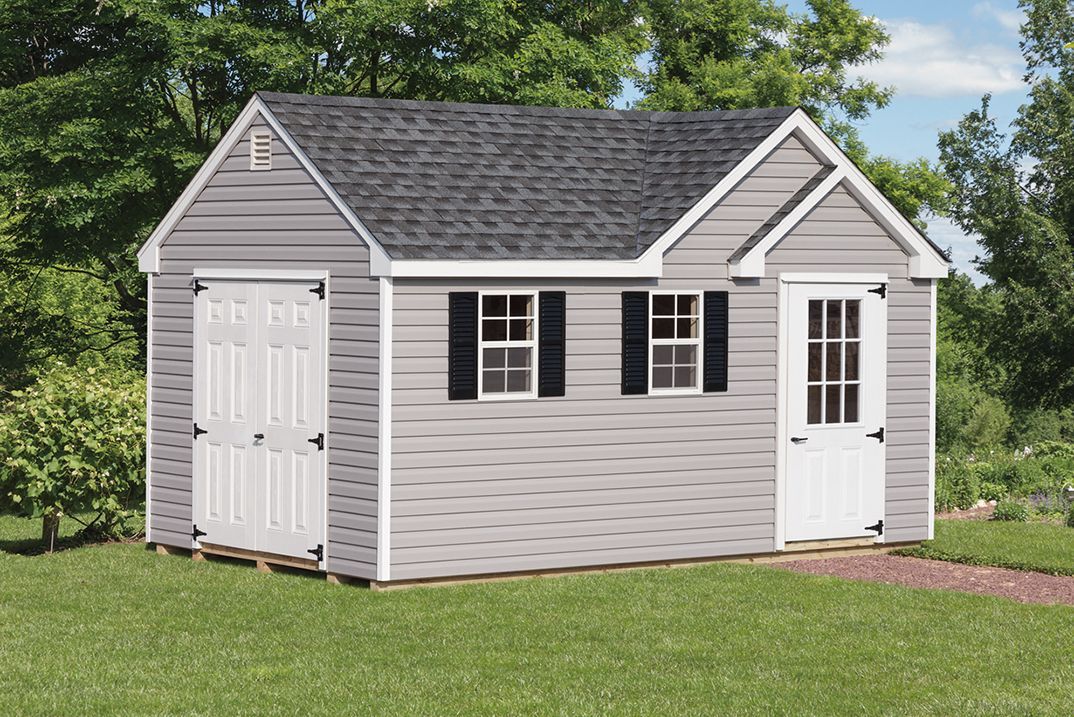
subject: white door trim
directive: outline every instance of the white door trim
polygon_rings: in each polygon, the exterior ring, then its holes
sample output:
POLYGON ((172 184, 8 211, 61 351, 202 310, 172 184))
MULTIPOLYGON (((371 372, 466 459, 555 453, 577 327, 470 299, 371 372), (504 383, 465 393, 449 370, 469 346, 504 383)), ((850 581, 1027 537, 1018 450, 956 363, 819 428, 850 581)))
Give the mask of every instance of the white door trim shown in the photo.
MULTIPOLYGON (((787 444, 789 440, 787 424, 788 410, 788 374, 789 330, 787 317, 789 306, 790 285, 798 283, 839 284, 876 284, 888 282, 888 273, 853 273, 821 272, 815 273, 783 272, 778 275, 777 334, 777 376, 776 459, 774 551, 785 550, 787 510, 786 500, 787 444)), ((879 536, 876 542, 883 542, 884 536, 879 536)))
MULTIPOLYGON (((315 271, 268 270, 237 268, 194 268, 191 279, 224 280, 239 282, 246 281, 257 283, 314 282, 323 281, 325 285, 323 304, 323 317, 319 339, 322 350, 321 372, 322 418, 324 429, 324 456, 321 462, 321 483, 323 487, 321 541, 323 547, 322 558, 318 568, 325 569, 329 554, 328 527, 328 514, 329 492, 328 479, 331 444, 331 432, 329 428, 329 375, 330 357, 329 353, 330 289, 330 274, 327 270, 315 271)), ((192 337, 194 352, 192 363, 192 416, 197 417, 202 394, 198 389, 201 371, 197 357, 197 348, 201 339, 198 305, 195 300, 194 304, 192 337)), ((195 443, 192 447, 192 508, 196 503, 193 494, 198 488, 197 471, 199 463, 198 447, 195 443)), ((192 539, 192 547, 197 550, 201 547, 198 541, 192 539)), ((192 523, 198 520, 198 515, 192 515, 192 523)))

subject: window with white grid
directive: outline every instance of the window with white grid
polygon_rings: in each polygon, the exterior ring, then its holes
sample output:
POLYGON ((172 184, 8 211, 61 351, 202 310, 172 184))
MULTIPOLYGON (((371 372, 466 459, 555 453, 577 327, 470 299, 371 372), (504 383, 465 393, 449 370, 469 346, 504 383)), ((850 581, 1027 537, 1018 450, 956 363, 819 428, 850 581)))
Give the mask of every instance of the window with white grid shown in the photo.
POLYGON ((811 299, 808 305, 807 424, 822 424, 856 423, 860 420, 861 382, 860 368, 861 358, 861 333, 860 329, 861 301, 857 299, 811 299))
POLYGON ((535 358, 536 314, 536 293, 487 293, 480 296, 480 349, 479 354, 482 397, 526 397, 536 395, 535 358))
POLYGON ((687 393, 700 391, 701 322, 700 309, 700 293, 650 293, 650 393, 687 393))

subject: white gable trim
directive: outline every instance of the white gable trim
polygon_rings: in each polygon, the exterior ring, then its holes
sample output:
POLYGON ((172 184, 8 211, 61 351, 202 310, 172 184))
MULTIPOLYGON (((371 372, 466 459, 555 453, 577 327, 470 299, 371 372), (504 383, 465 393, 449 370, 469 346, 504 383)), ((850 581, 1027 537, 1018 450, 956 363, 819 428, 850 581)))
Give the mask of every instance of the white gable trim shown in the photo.
MULTIPOLYGON (((816 155, 834 164, 836 169, 828 179, 839 175, 842 185, 888 233, 908 255, 908 274, 910 278, 946 278, 949 264, 924 237, 913 224, 906 219, 831 139, 800 109, 790 118, 796 121, 788 134, 792 133, 816 155)), ((827 192, 821 193, 818 188, 791 213, 799 218, 791 224, 790 215, 777 227, 781 233, 773 232, 745 255, 730 265, 731 276, 759 278, 764 276, 765 255, 811 210, 826 196, 827 192)))
POLYGON ((139 270, 143 272, 160 273, 160 247, 177 225, 258 116, 270 126, 279 140, 286 146, 370 249, 370 276, 389 275, 391 262, 388 255, 304 152, 259 97, 255 95, 247 104, 176 201, 137 253, 139 270))
POLYGON ((730 262, 730 276, 735 278, 746 277, 763 277, 765 273, 765 258, 768 252, 780 241, 821 201, 846 177, 845 173, 837 168, 815 188, 743 257, 730 262))

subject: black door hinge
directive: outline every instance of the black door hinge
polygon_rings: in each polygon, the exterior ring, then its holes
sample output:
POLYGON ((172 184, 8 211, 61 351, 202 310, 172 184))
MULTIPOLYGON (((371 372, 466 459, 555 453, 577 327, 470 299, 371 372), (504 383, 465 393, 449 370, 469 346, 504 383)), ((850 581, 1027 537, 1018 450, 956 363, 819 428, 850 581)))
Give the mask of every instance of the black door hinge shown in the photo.
POLYGON ((870 526, 866 526, 865 530, 871 531, 875 531, 878 536, 883 535, 884 520, 880 520, 875 524, 870 526))
POLYGON ((325 296, 325 282, 321 280, 316 288, 310 289, 309 292, 317 295, 320 300, 324 300, 325 296))
POLYGON ((194 295, 196 296, 202 291, 207 289, 208 287, 202 284, 196 279, 194 280, 193 291, 194 295))
POLYGON ((317 437, 309 439, 307 442, 316 445, 319 451, 324 451, 324 433, 319 433, 317 437))
POLYGON ((878 287, 868 290, 868 293, 873 293, 878 295, 882 299, 886 299, 887 287, 887 283, 881 283, 878 287))
POLYGON ((307 552, 315 556, 318 562, 323 562, 323 544, 318 544, 315 549, 306 550, 307 552))
POLYGON ((194 527, 193 525, 192 537, 195 542, 198 542, 200 536, 204 536, 208 533, 199 530, 195 523, 194 527))
POLYGON ((876 432, 866 434, 866 437, 875 438, 882 444, 885 439, 885 431, 884 427, 880 427, 876 432))
POLYGON ((199 435, 206 434, 207 430, 199 428, 198 424, 194 422, 193 427, 193 437, 196 441, 199 435))

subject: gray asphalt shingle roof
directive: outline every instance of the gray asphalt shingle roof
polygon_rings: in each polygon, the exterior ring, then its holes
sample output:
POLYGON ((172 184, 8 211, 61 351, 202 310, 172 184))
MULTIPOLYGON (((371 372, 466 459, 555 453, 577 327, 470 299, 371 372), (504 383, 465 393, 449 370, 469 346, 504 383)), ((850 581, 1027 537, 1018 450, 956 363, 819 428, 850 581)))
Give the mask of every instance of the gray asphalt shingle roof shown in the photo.
POLYGON ((792 113, 794 108, 682 113, 564 109, 259 93, 263 101, 391 256, 402 259, 628 259, 637 257, 792 113))

